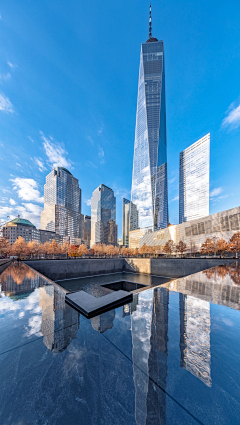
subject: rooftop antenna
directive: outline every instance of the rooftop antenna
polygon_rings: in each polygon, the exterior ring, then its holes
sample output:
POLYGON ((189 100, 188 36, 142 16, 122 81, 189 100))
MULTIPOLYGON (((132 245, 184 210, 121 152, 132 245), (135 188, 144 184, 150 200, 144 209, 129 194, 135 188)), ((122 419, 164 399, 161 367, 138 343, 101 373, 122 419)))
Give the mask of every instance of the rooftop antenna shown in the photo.
POLYGON ((149 19, 149 38, 150 40, 152 36, 152 32, 151 19, 151 4, 150 2, 150 6, 149 19))

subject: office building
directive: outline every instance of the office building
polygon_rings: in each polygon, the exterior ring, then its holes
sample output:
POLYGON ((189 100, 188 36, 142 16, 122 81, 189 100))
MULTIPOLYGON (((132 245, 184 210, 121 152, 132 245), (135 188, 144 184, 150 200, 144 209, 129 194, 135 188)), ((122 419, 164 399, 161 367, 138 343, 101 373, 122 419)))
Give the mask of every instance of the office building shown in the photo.
MULTIPOLYGON (((205 242, 207 237, 214 238, 212 237, 222 238, 228 241, 233 235, 235 233, 240 231, 240 206, 232 209, 187 222, 182 223, 178 225, 172 225, 165 229, 159 230, 160 231, 146 233, 140 237, 139 244, 137 247, 141 247, 145 242, 147 246, 158 246, 163 247, 168 240, 172 240, 176 245, 181 240, 185 242, 189 248, 193 245, 198 251, 203 243, 205 242)), ((136 232, 130 232, 130 242, 136 240, 136 232)))
POLYGON ((91 246, 98 243, 101 243, 117 245, 117 236, 116 213, 116 198, 112 189, 108 187, 103 184, 96 188, 92 195, 91 202, 91 246))
POLYGON ((202 138, 180 153, 179 189, 179 223, 181 223, 200 218, 205 217, 209 215, 209 172, 210 150, 210 134, 208 134, 202 138))
POLYGON ((122 200, 122 241, 122 245, 128 247, 129 243, 129 234, 130 216, 130 201, 124 198, 122 200))
POLYGON ((41 229, 55 232, 64 238, 64 240, 68 240, 72 243, 81 243, 83 236, 83 216, 81 213, 81 190, 77 179, 64 167, 56 167, 46 176, 46 183, 44 186, 44 209, 41 214, 41 229))
POLYGON ((46 242, 52 242, 54 239, 58 243, 62 243, 62 238, 57 234, 55 232, 38 229, 28 220, 18 217, 17 217, 6 224, 3 228, 3 237, 8 239, 12 246, 19 236, 24 238, 26 243, 32 241, 36 241, 42 244, 46 242))
POLYGON ((91 216, 85 215, 84 216, 84 228, 83 233, 84 231, 83 238, 83 242, 84 242, 86 246, 90 247, 91 239, 91 216))
MULTIPOLYGON (((149 39, 141 45, 138 90, 136 121, 133 166, 131 200, 137 207, 138 213, 138 227, 154 230, 167 227, 168 223, 168 200, 167 177, 167 152, 166 119, 165 82, 165 72, 164 43, 152 37, 151 22, 151 6, 150 8, 149 31, 149 39)), ((137 230, 133 228, 130 230, 137 230)))

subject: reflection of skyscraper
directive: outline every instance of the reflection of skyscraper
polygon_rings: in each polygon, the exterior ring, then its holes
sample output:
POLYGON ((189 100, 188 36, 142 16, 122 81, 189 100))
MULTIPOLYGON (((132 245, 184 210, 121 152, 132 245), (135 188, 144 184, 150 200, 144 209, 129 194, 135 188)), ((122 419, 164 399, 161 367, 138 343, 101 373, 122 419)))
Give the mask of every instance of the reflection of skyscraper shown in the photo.
POLYGON ((205 136, 180 153, 180 164, 179 187, 179 223, 185 222, 208 216, 209 214, 209 167, 210 145, 210 133, 205 136))
POLYGON ((114 194, 113 190, 103 184, 96 188, 92 195, 91 202, 91 245, 98 243, 101 243, 117 245, 117 236, 116 213, 116 198, 114 194))
POLYGON ((111 329, 114 325, 113 324, 115 317, 115 310, 111 310, 111 311, 106 312, 94 317, 95 318, 91 318, 91 324, 94 329, 100 333, 104 333, 107 329, 111 329))
POLYGON ((55 232, 63 237, 69 237, 72 243, 78 243, 83 237, 83 216, 81 213, 81 190, 77 179, 66 169, 62 167, 57 167, 49 173, 46 178, 46 183, 44 186, 44 209, 41 214, 41 229, 54 231, 55 232))
POLYGON ((147 417, 146 424, 153 425, 164 425, 166 422, 166 395, 164 391, 166 389, 167 369, 167 361, 168 353, 167 349, 168 337, 168 316, 169 294, 168 290, 164 288, 155 288, 153 296, 153 307, 152 314, 151 335, 150 344, 151 348, 148 360, 148 373, 150 378, 154 376, 157 381, 157 383, 161 390, 154 384, 152 379, 149 379, 148 385, 147 402, 147 417))
POLYGON ((75 310, 65 303, 65 293, 61 289, 54 285, 49 285, 39 289, 39 304, 42 308, 42 324, 41 331, 43 335, 43 342, 50 351, 55 352, 60 352, 67 348, 67 347, 76 336, 79 326, 79 313, 75 310))
POLYGON ((7 267, 1 274, 0 276, 1 290, 8 296, 13 296, 16 300, 18 296, 21 297, 25 294, 32 292, 34 289, 44 285, 46 285, 46 281, 36 272, 23 263, 19 263, 15 262, 7 267))
POLYGON ((122 317, 124 317, 132 314, 136 311, 138 303, 138 294, 133 294, 133 299, 131 303, 125 304, 122 308, 122 317))
POLYGON ((197 377, 208 386, 212 386, 211 373, 211 363, 210 340, 210 303, 191 296, 184 295, 180 293, 179 296, 180 322, 180 349, 181 355, 180 366, 190 372, 197 377))
POLYGON ((168 202, 167 179, 167 150, 166 127, 166 115, 165 92, 164 47, 163 41, 158 41, 151 33, 151 6, 150 9, 150 18, 149 39, 141 47, 139 75, 137 107, 134 152, 131 201, 138 207, 139 221, 139 228, 150 228, 154 230, 167 227, 168 223, 168 202))

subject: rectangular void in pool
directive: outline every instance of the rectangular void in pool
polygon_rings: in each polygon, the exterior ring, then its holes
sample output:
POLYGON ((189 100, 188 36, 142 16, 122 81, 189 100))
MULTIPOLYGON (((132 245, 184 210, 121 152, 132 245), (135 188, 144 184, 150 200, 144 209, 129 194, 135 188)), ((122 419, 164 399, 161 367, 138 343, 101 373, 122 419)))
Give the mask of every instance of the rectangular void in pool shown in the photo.
POLYGON ((130 292, 149 286, 135 282, 123 281, 117 281, 119 282, 114 282, 102 285, 101 286, 114 291, 118 291, 122 290, 125 291, 130 292))

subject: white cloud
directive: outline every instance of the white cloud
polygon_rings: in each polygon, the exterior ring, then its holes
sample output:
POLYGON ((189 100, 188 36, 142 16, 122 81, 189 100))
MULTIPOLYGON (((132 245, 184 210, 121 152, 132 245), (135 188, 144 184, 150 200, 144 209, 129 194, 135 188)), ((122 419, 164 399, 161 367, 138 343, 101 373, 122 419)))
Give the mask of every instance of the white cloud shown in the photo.
POLYGON ((179 200, 179 196, 178 195, 174 197, 170 202, 176 201, 179 200))
POLYGON ((85 202, 87 206, 91 206, 91 199, 85 199, 84 202, 85 202))
POLYGON ((122 198, 126 198, 130 200, 131 191, 126 189, 127 188, 119 188, 117 189, 114 185, 113 188, 115 196, 118 196, 122 198))
POLYGON ((58 142, 54 142, 52 137, 47 138, 41 131, 40 133, 43 140, 43 144, 45 151, 46 154, 48 158, 49 164, 51 164, 52 168, 54 168, 58 166, 67 167, 65 168, 71 167, 71 162, 65 157, 69 154, 65 150, 58 142))
POLYGON ((104 129, 105 128, 103 122, 98 129, 98 131, 97 129, 98 134, 102 134, 104 129))
POLYGON ((39 169, 39 171, 44 172, 42 171, 46 170, 46 168, 44 164, 44 163, 41 158, 36 158, 35 156, 34 160, 37 165, 39 169))
POLYGON ((106 161, 105 160, 104 156, 105 157, 104 151, 100 146, 98 154, 100 161, 101 165, 102 164, 106 161))
POLYGON ((3 193, 12 193, 11 190, 5 189, 6 188, 2 189, 3 193))
POLYGON ((31 222, 38 228, 40 228, 40 214, 42 210, 42 208, 38 205, 31 203, 23 203, 22 205, 18 206, 16 206, 15 211, 16 212, 15 214, 16 216, 19 215, 25 219, 29 220, 31 222))
POLYGON ((9 215, 13 212, 13 208, 12 207, 4 206, 0 206, 0 217, 4 217, 9 215))
POLYGON ((3 95, 0 94, 0 111, 8 112, 13 113, 13 106, 8 98, 3 96, 3 95))
POLYGON ((235 108, 233 103, 229 108, 227 112, 228 113, 227 115, 222 122, 222 125, 226 127, 237 128, 240 126, 240 104, 237 106, 235 108))
POLYGON ((17 163, 16 164, 17 166, 22 167, 21 164, 17 163))
POLYGON ((27 201, 35 201, 41 203, 45 202, 44 201, 43 197, 40 196, 40 193, 38 189, 38 183, 33 179, 17 177, 17 178, 9 180, 13 182, 13 189, 18 191, 17 192, 19 197, 20 198, 27 201))
POLYGON ((222 188, 221 187, 213 189, 210 193, 210 197, 214 197, 218 195, 222 192, 222 188))
POLYGON ((34 143, 34 140, 29 136, 28 135, 29 140, 33 143, 34 143))
POLYGON ((8 64, 10 68, 14 68, 14 66, 11 62, 7 61, 7 65, 8 64))
POLYGON ((171 184, 177 179, 175 177, 169 180, 169 184, 171 184))
POLYGON ((97 168, 97 167, 92 161, 88 161, 88 164, 92 166, 93 168, 97 168))
POLYGON ((14 199, 10 198, 9 201, 10 205, 16 205, 16 201, 14 199))

